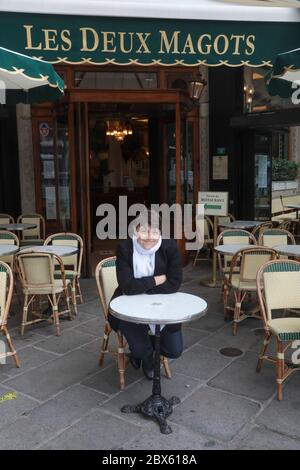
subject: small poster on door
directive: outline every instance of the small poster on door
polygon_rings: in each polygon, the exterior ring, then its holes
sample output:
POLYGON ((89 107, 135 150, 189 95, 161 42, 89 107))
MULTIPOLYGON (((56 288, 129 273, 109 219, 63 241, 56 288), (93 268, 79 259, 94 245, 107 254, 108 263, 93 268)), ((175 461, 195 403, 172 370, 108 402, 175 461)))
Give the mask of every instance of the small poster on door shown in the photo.
POLYGON ((228 178, 228 155, 215 155, 217 156, 213 156, 213 174, 212 176, 213 180, 227 180, 228 178))
POLYGON ((56 197, 55 186, 47 186, 49 187, 45 187, 46 211, 46 219, 49 220, 56 220, 57 217, 56 212, 56 197))
POLYGON ((258 187, 259 189, 263 189, 268 187, 268 155, 256 155, 256 159, 258 160, 258 187))

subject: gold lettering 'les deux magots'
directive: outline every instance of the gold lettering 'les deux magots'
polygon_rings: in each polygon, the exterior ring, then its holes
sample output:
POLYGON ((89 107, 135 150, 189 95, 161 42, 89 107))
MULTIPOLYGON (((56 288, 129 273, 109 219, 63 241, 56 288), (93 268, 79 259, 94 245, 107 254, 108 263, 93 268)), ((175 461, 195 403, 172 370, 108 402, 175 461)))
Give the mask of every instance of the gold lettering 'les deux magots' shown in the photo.
MULTIPOLYGON (((136 53, 137 54, 145 54, 156 53, 161 55, 178 54, 193 55, 197 54, 206 55, 213 53, 220 56, 227 54, 236 55, 253 55, 255 51, 255 35, 235 34, 228 35, 224 34, 214 35, 210 33, 204 33, 197 36, 179 31, 174 31, 170 32, 163 30, 158 31, 158 41, 154 42, 159 46, 157 51, 151 50, 150 41, 154 33, 146 32, 123 32, 105 31, 99 32, 90 27, 79 27, 80 47, 80 52, 90 52, 99 51, 103 53, 115 53, 120 52, 124 54, 136 53)), ((26 44, 25 49, 47 51, 70 51, 73 47, 71 31, 68 29, 56 30, 58 29, 44 29, 36 30, 33 25, 24 25, 26 37, 26 44)))

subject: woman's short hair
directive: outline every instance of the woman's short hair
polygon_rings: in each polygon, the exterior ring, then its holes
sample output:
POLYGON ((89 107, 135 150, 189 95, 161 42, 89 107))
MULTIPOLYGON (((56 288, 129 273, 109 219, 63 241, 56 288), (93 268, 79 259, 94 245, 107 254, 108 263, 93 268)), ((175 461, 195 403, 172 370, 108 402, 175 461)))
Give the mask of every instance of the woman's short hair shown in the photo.
POLYGON ((148 209, 142 212, 141 212, 138 218, 138 223, 137 228, 140 226, 150 227, 153 228, 158 228, 161 232, 162 228, 162 223, 161 218, 159 213, 152 209, 148 209))

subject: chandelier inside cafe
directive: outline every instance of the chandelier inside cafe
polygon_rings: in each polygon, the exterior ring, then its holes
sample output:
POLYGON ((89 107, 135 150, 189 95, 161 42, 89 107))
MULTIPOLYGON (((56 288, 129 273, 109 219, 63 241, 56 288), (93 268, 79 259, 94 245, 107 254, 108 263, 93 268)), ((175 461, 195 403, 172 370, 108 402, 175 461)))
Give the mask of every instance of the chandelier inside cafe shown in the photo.
POLYGON ((107 124, 107 128, 106 135, 114 137, 117 141, 122 142, 126 136, 134 134, 131 125, 127 123, 120 121, 108 121, 107 124))

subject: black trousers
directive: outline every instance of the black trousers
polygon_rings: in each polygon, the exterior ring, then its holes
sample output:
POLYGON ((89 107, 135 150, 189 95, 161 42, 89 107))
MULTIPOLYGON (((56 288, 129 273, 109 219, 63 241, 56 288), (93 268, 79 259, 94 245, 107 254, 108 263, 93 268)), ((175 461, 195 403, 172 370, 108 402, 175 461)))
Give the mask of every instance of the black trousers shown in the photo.
MULTIPOLYGON (((119 329, 126 339, 128 343, 132 356, 137 359, 141 359, 145 368, 150 370, 153 366, 154 336, 149 334, 150 329, 148 325, 144 324, 137 324, 120 320, 119 325, 119 329)), ((172 327, 165 326, 161 332, 161 337, 160 346, 161 354, 169 358, 178 358, 182 354, 183 344, 181 328, 172 329, 172 327)))

